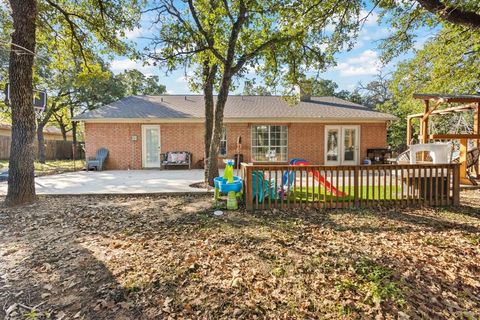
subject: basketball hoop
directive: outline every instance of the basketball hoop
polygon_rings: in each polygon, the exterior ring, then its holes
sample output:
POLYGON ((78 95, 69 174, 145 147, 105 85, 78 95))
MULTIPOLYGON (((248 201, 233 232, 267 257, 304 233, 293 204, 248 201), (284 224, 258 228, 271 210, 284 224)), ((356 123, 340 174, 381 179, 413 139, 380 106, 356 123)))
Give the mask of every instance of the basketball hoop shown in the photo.
POLYGON ((45 110, 45 108, 39 107, 34 106, 34 111, 36 115, 37 120, 38 119, 41 119, 42 115, 45 110))
MULTIPOLYGON (((46 109, 47 101, 47 93, 46 91, 38 90, 34 90, 33 93, 33 106, 35 114, 37 119, 41 119, 41 117, 43 113, 46 109)), ((6 88, 6 102, 7 100, 9 105, 11 104, 10 91, 10 85, 11 84, 7 83, 6 88)))

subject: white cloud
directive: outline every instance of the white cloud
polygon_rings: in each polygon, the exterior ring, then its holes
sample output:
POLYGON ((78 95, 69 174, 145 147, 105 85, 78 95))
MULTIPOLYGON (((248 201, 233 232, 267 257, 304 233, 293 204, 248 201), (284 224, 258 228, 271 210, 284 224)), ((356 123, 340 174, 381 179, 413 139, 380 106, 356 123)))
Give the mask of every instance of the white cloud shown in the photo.
POLYGON ((341 76, 353 76, 374 75, 378 73, 381 65, 377 52, 372 50, 365 50, 358 56, 349 58, 344 61, 339 63, 333 70, 339 71, 341 76))
POLYGON ((188 83, 190 79, 194 76, 193 72, 189 71, 185 74, 184 74, 176 79, 176 82, 179 83, 188 83))
POLYGON ((125 30, 123 31, 124 35, 122 36, 119 30, 118 32, 116 33, 118 37, 129 40, 135 40, 135 39, 140 37, 140 36, 144 35, 145 31, 143 28, 139 27, 140 28, 135 28, 131 30, 125 30))
POLYGON ((126 70, 131 70, 135 69, 139 71, 148 76, 154 74, 155 69, 156 68, 150 65, 144 65, 144 62, 139 60, 123 59, 116 59, 118 60, 114 60, 110 63, 112 71, 117 74, 122 72, 126 70))
POLYGON ((423 49, 424 45, 431 39, 431 36, 430 35, 427 35, 420 37, 416 39, 414 46, 415 51, 416 50, 420 50, 423 49))
POLYGON ((142 34, 143 36, 144 30, 141 28, 135 28, 132 30, 127 30, 125 33, 125 37, 130 40, 140 37, 142 34))
POLYGON ((359 38, 363 41, 374 41, 386 38, 390 35, 390 30, 387 28, 382 27, 378 27, 372 28, 374 27, 370 28, 364 28, 360 31, 359 38))
POLYGON ((376 25, 379 23, 377 22, 379 17, 377 13, 374 11, 371 12, 366 10, 361 10, 360 15, 361 16, 359 16, 361 20, 365 19, 365 20, 364 24, 370 26, 376 25))

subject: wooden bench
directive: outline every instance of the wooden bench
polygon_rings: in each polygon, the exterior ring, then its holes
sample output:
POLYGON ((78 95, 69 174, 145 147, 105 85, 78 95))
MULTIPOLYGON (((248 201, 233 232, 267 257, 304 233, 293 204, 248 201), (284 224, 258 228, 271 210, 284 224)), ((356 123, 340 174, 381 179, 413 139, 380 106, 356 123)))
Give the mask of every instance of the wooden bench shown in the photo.
POLYGON ((161 163, 163 167, 163 168, 168 169, 168 167, 184 166, 188 166, 188 169, 191 169, 192 157, 191 153, 186 151, 175 151, 171 152, 167 152, 163 154, 161 154, 161 163))

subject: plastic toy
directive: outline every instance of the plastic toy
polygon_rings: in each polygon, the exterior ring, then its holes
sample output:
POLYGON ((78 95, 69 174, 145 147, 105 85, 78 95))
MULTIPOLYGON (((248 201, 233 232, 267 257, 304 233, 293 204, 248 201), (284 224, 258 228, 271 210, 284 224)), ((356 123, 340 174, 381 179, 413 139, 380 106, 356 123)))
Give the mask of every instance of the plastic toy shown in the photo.
POLYGON ((216 201, 220 198, 220 194, 227 194, 227 210, 238 210, 237 194, 241 191, 243 183, 241 178, 233 175, 233 169, 234 159, 225 159, 224 162, 226 165, 223 177, 218 177, 214 179, 215 190, 214 197, 216 201))
POLYGON ((273 187, 276 183, 268 181, 264 176, 264 173, 261 171, 253 171, 252 174, 252 195, 253 199, 258 196, 258 203, 262 203, 264 198, 269 197, 272 199, 275 199, 275 188, 273 187))
MULTIPOLYGON (((346 195, 340 191, 321 175, 318 170, 312 170, 313 175, 316 181, 318 181, 325 187, 327 191, 331 191, 332 195, 339 197, 343 197, 346 195)), ((283 190, 287 190, 288 186, 292 187, 294 177, 294 173, 292 169, 290 172, 285 171, 283 177, 283 190)), ((289 164, 292 166, 300 166, 309 165, 309 163, 304 159, 299 158, 295 158, 290 160, 289 164)))

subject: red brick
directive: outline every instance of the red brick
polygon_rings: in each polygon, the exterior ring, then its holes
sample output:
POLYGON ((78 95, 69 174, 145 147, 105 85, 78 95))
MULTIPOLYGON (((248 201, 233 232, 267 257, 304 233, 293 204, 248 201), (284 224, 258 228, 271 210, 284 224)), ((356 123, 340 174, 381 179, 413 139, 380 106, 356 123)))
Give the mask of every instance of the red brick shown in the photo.
MULTIPOLYGON (((106 165, 108 169, 142 169, 142 138, 141 129, 142 123, 97 123, 85 122, 85 141, 87 157, 94 156, 97 149, 105 146, 109 151, 109 156, 106 165), (137 142, 130 141, 132 134, 137 136, 137 142)), ((324 164, 324 145, 325 123, 284 123, 288 128, 288 159, 297 157, 304 158, 313 164, 324 164)), ((193 166, 204 157, 204 123, 159 123, 161 130, 161 152, 174 151, 188 151, 192 153, 192 160, 193 166)), ((238 135, 242 137, 242 147, 241 152, 244 156, 244 161, 251 161, 251 129, 253 124, 249 123, 226 123, 227 133, 227 158, 233 158, 236 150, 236 143, 238 135)), ((386 123, 365 123, 360 125, 361 129, 360 136, 360 162, 366 155, 367 148, 386 147, 386 123)), ((354 123, 343 123, 338 125, 359 125, 354 123)), ((222 159, 219 159, 219 165, 223 166, 222 159)))

